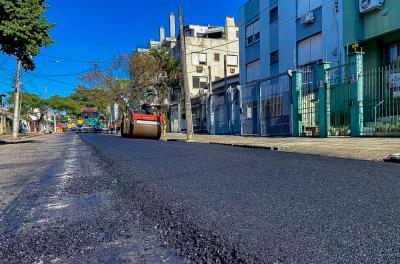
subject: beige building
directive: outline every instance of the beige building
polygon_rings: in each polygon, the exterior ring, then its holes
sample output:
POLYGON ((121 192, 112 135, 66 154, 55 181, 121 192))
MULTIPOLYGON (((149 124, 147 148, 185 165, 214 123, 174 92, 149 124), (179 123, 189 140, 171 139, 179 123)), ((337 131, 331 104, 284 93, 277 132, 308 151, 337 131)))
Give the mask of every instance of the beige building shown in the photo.
MULTIPOLYGON (((194 126, 195 131, 207 131, 207 97, 211 92, 210 86, 213 81, 232 75, 239 73, 239 37, 238 28, 233 17, 225 17, 225 26, 218 26, 186 25, 184 28, 185 34, 186 56, 186 60, 189 88, 192 98, 193 103, 192 107, 194 126)), ((182 104, 183 95, 179 88, 171 91, 170 104, 170 127, 171 131, 176 132, 186 129, 184 120, 182 118, 183 109, 182 104)), ((178 60, 180 59, 180 51, 179 38, 170 38, 165 40, 163 46, 169 47, 172 55, 178 60)), ((170 14, 170 21, 174 20, 173 14, 170 14)))
MULTIPOLYGON (((194 130, 207 130, 207 109, 206 105, 207 97, 211 92, 210 86, 213 81, 221 79, 225 76, 231 76, 239 73, 239 30, 233 17, 225 17, 225 22, 224 26, 185 25, 184 28, 186 51, 186 59, 189 87, 193 103, 192 108, 194 124, 194 130)), ((149 40, 148 49, 138 49, 134 52, 146 52, 150 49, 157 49, 164 47, 168 49, 171 54, 176 60, 180 61, 180 39, 179 34, 176 34, 177 22, 175 15, 171 12, 169 18, 169 36, 166 35, 164 26, 160 26, 159 40, 149 40)), ((183 92, 180 87, 175 87, 171 92, 169 101, 170 109, 170 130, 176 132, 186 129, 182 114, 183 112, 183 92)))

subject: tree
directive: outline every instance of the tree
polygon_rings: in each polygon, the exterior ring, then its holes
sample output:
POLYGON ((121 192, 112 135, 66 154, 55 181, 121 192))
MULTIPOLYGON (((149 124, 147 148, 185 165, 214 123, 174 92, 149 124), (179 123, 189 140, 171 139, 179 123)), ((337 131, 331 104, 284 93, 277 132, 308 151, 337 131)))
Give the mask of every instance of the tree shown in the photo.
POLYGON ((35 65, 33 61, 33 57, 39 54, 41 47, 48 47, 52 42, 49 31, 54 25, 53 23, 49 23, 43 15, 48 7, 44 2, 44 0, 0 0, 0 50, 6 54, 15 56, 22 62, 22 67, 26 70, 35 70, 35 65))
MULTIPOLYGON (((22 92, 21 95, 22 100, 21 101, 21 116, 27 118, 29 113, 31 113, 36 109, 40 109, 38 110, 42 111, 44 106, 44 102, 42 98, 39 95, 26 92, 22 92)), ((9 105, 14 104, 15 97, 14 96, 14 92, 9 92, 10 96, 8 97, 7 102, 9 105)))
POLYGON ((51 97, 44 101, 44 104, 48 106, 48 108, 55 110, 59 112, 65 112, 67 115, 77 117, 80 115, 80 104, 76 101, 69 97, 62 97, 58 95, 55 95, 51 97))
MULTIPOLYGON (((168 107, 168 102, 170 91, 175 87, 179 86, 179 79, 181 70, 177 61, 176 62, 165 47, 161 49, 153 49, 148 52, 137 52, 131 57, 130 64, 130 68, 132 79, 132 87, 133 93, 137 99, 151 103, 160 109, 160 114, 166 116, 168 107)), ((163 124, 163 137, 165 137, 167 123, 166 120, 163 124)))

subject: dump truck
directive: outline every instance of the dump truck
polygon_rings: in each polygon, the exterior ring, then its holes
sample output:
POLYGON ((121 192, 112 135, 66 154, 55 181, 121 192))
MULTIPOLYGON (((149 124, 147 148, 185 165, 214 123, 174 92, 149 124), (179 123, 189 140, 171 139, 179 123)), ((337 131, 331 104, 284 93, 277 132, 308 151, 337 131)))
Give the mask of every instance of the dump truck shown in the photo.
POLYGON ((122 117, 121 124, 121 137, 127 137, 145 139, 151 139, 158 140, 161 138, 162 130, 162 122, 164 122, 164 115, 156 115, 154 107, 147 104, 143 104, 142 106, 134 108, 127 108, 125 112, 122 117))

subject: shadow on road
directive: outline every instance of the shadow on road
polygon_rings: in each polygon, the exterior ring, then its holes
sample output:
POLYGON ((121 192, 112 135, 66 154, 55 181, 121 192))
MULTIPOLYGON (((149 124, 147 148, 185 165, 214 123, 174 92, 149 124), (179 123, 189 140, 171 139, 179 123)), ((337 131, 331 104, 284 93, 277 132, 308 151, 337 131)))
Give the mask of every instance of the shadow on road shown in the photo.
POLYGON ((34 140, 17 141, 4 141, 0 140, 0 145, 9 145, 24 144, 35 143, 39 143, 38 141, 34 140))

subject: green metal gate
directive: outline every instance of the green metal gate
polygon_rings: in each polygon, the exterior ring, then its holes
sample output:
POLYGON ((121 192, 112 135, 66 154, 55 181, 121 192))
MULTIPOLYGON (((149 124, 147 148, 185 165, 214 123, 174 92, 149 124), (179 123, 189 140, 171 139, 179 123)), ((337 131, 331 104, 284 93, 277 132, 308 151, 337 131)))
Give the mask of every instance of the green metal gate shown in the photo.
POLYGON ((350 136, 351 131, 350 128, 350 113, 352 104, 351 97, 351 83, 357 81, 354 75, 352 75, 350 71, 351 65, 342 65, 327 69, 325 72, 327 76, 326 90, 327 96, 327 105, 328 135, 331 136, 350 136))
POLYGON ((302 82, 301 87, 301 106, 300 104, 301 111, 301 115, 302 131, 301 136, 307 136, 316 137, 320 135, 319 110, 319 88, 317 78, 317 69, 318 65, 314 64, 300 69, 302 82))

